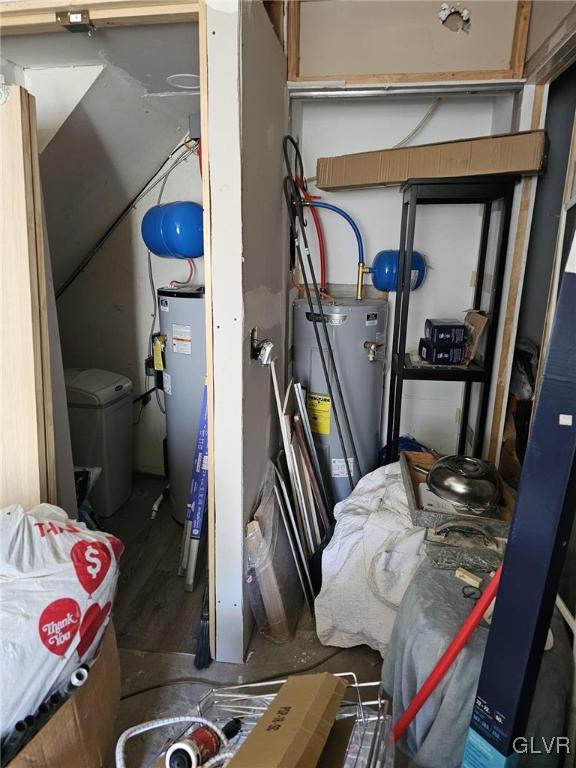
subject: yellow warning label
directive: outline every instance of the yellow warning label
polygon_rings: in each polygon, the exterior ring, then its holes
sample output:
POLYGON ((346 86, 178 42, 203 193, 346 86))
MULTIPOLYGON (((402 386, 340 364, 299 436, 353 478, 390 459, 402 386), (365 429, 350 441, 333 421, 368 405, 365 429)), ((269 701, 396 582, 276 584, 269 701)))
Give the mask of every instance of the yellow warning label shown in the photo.
POLYGON ((325 435, 330 435, 330 424, 331 402, 330 397, 323 395, 310 393, 307 397, 307 411, 312 431, 318 434, 325 435))
POLYGON ((163 359, 162 354, 165 342, 162 340, 166 337, 157 336, 154 338, 153 349, 153 354, 154 370, 159 371, 164 371, 163 359))

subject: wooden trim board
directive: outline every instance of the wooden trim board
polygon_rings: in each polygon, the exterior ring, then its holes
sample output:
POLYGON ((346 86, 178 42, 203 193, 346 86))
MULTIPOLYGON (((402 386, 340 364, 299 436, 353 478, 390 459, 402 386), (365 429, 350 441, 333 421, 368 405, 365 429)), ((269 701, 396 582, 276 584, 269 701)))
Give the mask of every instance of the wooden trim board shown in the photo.
MULTIPOLYGON (((498 463, 500 453, 505 413, 508 396, 514 348, 530 232, 537 178, 524 178, 522 182, 520 203, 512 253, 512 261, 508 291, 505 301, 503 331, 492 412, 492 421, 488 445, 488 460, 498 463)), ((546 86, 539 85, 534 87, 534 96, 530 121, 530 129, 537 129, 541 127, 546 86)))
POLYGON ((18 502, 27 509, 43 501, 56 502, 56 482, 51 383, 43 231, 34 101, 25 90, 17 86, 6 88, 7 99, 0 107, 0 165, 4 188, 10 190, 0 207, 1 283, 4 288, 0 308, 0 324, 6 339, 11 340, 5 355, 7 374, 1 377, 0 402, 0 430, 2 438, 0 481, 0 506, 18 502))
POLYGON ((287 13, 287 49, 288 69, 287 76, 289 81, 302 80, 299 76, 300 60, 300 21, 301 13, 300 0, 288 0, 287 13))
POLYGON ((56 16, 58 12, 74 10, 87 10, 91 21, 97 28, 102 27, 166 23, 190 21, 198 21, 199 2, 166 0, 157 0, 150 2, 143 0, 68 0, 17 0, 0 2, 0 32, 4 35, 11 35, 67 31, 58 22, 56 16))
POLYGON ((211 657, 216 658, 216 601, 215 578, 215 538, 216 534, 215 521, 214 456, 214 371, 213 348, 212 266, 211 251, 211 191, 210 184, 208 102, 207 13, 205 0, 200 0, 199 11, 199 53, 201 136, 201 161, 203 204, 204 272, 206 327, 206 360, 208 407, 208 553, 208 579, 210 624, 210 641, 211 657))
POLYGON ((518 0, 516 20, 513 41, 510 64, 510 68, 512 72, 512 78, 523 78, 524 69, 527 45, 531 12, 531 0, 518 0))
POLYGON ((400 83, 456 81, 504 79, 521 79, 523 74, 531 11, 531 0, 518 0, 514 34, 509 69, 407 73, 365 74, 360 75, 338 74, 301 76, 300 71, 301 0, 288 0, 287 54, 288 58, 288 80, 292 82, 342 82, 351 84, 400 83))

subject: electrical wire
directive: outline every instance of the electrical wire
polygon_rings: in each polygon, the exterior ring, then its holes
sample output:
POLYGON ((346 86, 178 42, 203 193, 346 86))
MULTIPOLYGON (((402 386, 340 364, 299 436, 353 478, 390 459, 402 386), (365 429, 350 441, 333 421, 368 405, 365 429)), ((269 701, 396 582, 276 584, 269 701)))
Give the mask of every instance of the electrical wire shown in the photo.
MULTIPOLYGON (((315 226, 319 249, 320 271, 320 286, 321 292, 326 292, 326 279, 327 281, 326 270, 327 266, 326 261, 326 254, 324 233, 320 217, 316 208, 311 207, 310 211, 315 226)), ((318 198, 314 196, 310 195, 303 180, 296 176, 295 181, 303 196, 305 201, 309 203, 313 200, 318 198)))
POLYGON ((428 110, 415 127, 414 129, 391 148, 399 148, 405 146, 410 140, 416 136, 433 115, 436 111, 443 98, 439 97, 432 104, 428 110))
MULTIPOLYGON (((414 138, 433 116, 442 100, 442 97, 438 97, 432 104, 413 130, 402 139, 391 147, 393 149, 400 148, 404 146, 414 138)), ((315 184, 318 176, 312 176, 304 178, 306 184, 310 183, 315 184)))
MULTIPOLYGON (((229 682, 219 681, 212 679, 192 676, 188 677, 177 678, 140 689, 121 696, 120 701, 127 700, 146 693, 175 685, 186 684, 209 686, 213 688, 228 687, 239 685, 238 682, 229 682)), ((344 652, 345 648, 339 648, 315 663, 302 668, 292 669, 279 671, 269 676, 253 680, 247 680, 242 684, 249 685, 253 685, 262 684, 285 678, 292 674, 304 674, 312 671, 323 665, 335 657, 344 652)))
MULTIPOLYGON (((72 273, 56 293, 57 299, 70 287, 77 278, 86 268, 96 254, 106 242, 120 224, 133 209, 140 200, 157 186, 166 177, 163 175, 154 182, 158 175, 177 152, 188 145, 189 141, 187 140, 173 150, 160 166, 144 185, 133 199, 129 202, 96 243, 88 252, 76 269, 72 273)), ((194 153, 194 149, 188 149, 182 154, 179 159, 194 153)))
POLYGON ((313 322, 313 327, 335 424, 350 489, 354 488, 353 472, 350 466, 339 417, 339 409, 333 395, 331 376, 318 329, 318 323, 322 327, 326 348, 340 403, 350 445, 359 476, 363 476, 342 390, 338 369, 335 360, 319 288, 314 269, 308 244, 303 213, 304 200, 295 180, 304 178, 302 158, 296 141, 290 134, 283 137, 283 148, 284 160, 287 173, 283 183, 283 190, 289 218, 291 235, 303 279, 306 296, 313 322), (315 295, 316 307, 313 302, 304 259, 303 252, 305 253, 315 295), (290 156, 290 146, 294 157, 293 164, 290 156))
POLYGON ((175 287, 189 285, 192 281, 194 277, 195 273, 195 265, 193 259, 188 259, 188 264, 189 270, 187 278, 183 281, 172 280, 170 283, 170 287, 175 287))

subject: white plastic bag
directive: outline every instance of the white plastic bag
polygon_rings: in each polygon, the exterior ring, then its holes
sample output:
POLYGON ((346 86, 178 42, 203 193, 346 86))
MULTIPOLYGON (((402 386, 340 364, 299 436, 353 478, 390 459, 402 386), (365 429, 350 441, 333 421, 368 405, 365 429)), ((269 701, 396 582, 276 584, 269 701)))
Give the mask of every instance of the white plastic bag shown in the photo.
POLYGON ((66 691, 71 674, 81 664, 89 663, 96 654, 110 615, 118 577, 118 562, 124 547, 120 540, 107 533, 87 529, 84 524, 71 521, 63 510, 47 504, 42 504, 26 512, 18 504, 0 510, 0 677, 2 681, 2 694, 0 698, 0 737, 11 732, 16 722, 35 712, 48 695, 57 691, 66 691))

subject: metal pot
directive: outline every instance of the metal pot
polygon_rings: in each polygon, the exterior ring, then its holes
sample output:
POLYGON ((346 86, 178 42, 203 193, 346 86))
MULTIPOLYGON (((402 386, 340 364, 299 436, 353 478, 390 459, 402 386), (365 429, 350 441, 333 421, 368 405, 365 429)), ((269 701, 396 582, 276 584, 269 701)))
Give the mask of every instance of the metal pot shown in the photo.
POLYGON ((477 458, 457 455, 439 458, 434 465, 429 469, 419 466, 414 467, 427 476, 426 480, 428 488, 438 496, 456 504, 465 506, 478 512, 493 508, 499 500, 501 493, 500 479, 497 470, 489 463, 477 458))

